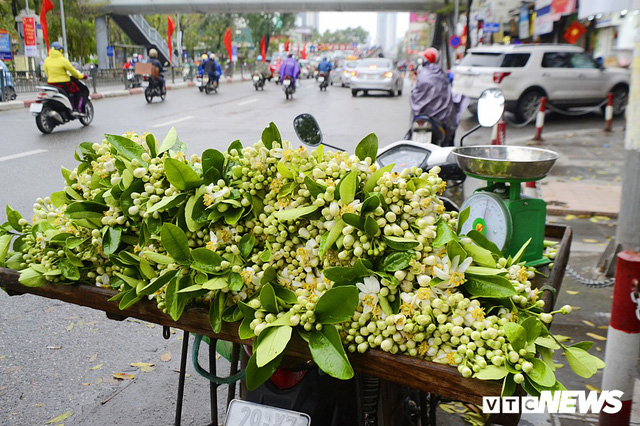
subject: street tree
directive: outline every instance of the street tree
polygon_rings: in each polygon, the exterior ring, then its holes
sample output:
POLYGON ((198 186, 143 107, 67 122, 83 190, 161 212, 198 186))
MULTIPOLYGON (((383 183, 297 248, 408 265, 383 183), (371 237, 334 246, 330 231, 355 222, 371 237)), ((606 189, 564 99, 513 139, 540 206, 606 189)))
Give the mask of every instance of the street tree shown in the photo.
POLYGON ((358 27, 354 28, 349 27, 344 29, 333 31, 326 30, 320 38, 320 42, 325 43, 339 43, 343 44, 345 43, 352 44, 350 43, 366 44, 369 37, 369 33, 359 25, 358 27))

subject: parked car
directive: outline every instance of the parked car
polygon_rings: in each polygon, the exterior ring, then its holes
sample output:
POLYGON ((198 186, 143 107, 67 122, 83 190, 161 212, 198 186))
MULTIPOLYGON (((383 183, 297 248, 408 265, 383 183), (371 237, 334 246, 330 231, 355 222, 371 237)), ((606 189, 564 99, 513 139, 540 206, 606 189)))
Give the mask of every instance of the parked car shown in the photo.
POLYGON ((401 95, 404 82, 400 72, 395 68, 392 60, 385 58, 369 58, 359 61, 355 68, 350 80, 351 93, 355 97, 361 91, 366 95, 370 91, 386 91, 392 96, 401 95))
POLYGON ((609 92, 614 94, 614 115, 621 115, 627 106, 630 81, 630 71, 619 68, 604 68, 579 47, 561 44, 521 45, 479 47, 471 49, 454 70, 453 91, 466 96, 472 100, 476 100, 482 91, 488 88, 500 88, 505 96, 506 110, 514 113, 519 120, 525 121, 533 117, 537 111, 540 98, 545 96, 552 105, 562 109, 597 105, 603 102, 609 92))
POLYGON ((0 60, 0 69, 2 73, 3 78, 4 94, 4 99, 7 101, 11 100, 15 100, 17 96, 12 76, 9 70, 5 64, 0 60))
POLYGON ((350 84, 351 78, 355 71, 358 61, 353 60, 349 61, 345 61, 339 66, 334 69, 331 74, 331 84, 339 84, 343 87, 348 87, 350 84))

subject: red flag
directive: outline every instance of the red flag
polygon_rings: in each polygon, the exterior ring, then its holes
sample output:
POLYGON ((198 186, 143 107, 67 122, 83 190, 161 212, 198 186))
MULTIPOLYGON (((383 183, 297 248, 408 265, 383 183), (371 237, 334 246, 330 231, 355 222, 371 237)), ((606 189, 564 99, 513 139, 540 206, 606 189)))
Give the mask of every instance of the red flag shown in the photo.
POLYGON ((231 28, 229 27, 226 32, 224 36, 224 44, 228 54, 229 59, 232 60, 232 39, 231 28))
POLYGON ((302 49, 301 52, 301 59, 305 59, 307 58, 306 51, 306 44, 304 44, 302 49))
POLYGON ((265 36, 263 36, 260 43, 260 49, 262 57, 263 58, 262 61, 265 62, 267 61, 266 56, 266 49, 265 40, 265 36))
POLYGON ((587 31, 586 27, 578 22, 579 21, 574 21, 572 25, 568 28, 564 35, 565 40, 570 43, 573 44, 587 31))
POLYGON ((55 7, 50 0, 44 0, 42 4, 40 15, 40 21, 43 33, 43 35, 47 49, 47 53, 49 50, 49 43, 48 26, 46 18, 46 13, 55 7))
POLYGON ((288 52, 290 47, 290 43, 288 39, 286 42, 285 40, 284 47, 285 51, 288 52))
POLYGON ((170 61, 172 64, 172 53, 173 53, 171 37, 175 29, 175 23, 172 18, 168 15, 167 16, 167 44, 169 49, 170 57, 170 61))

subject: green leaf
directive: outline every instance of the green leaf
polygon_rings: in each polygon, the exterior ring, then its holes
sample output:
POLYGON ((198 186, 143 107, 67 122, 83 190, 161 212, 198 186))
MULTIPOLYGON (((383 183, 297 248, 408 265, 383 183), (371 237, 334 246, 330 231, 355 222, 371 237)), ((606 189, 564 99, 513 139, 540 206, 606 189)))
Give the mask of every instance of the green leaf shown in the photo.
POLYGON ((529 317, 524 320, 520 325, 526 330, 527 343, 531 344, 539 337, 542 329, 542 323, 538 318, 534 317, 529 317))
POLYGON ((541 346, 536 346, 537 353, 539 354, 541 359, 546 363, 549 368, 553 371, 556 369, 553 357, 553 352, 551 349, 541 346))
POLYGON ((158 154, 160 154, 171 149, 175 146, 180 144, 175 127, 171 127, 171 128, 164 139, 160 147, 158 154))
POLYGON ((446 247, 448 258, 453 260, 457 255, 460 263, 461 263, 468 257, 467 252, 463 249, 461 243, 456 239, 452 239, 454 240, 449 241, 446 247))
POLYGON ((58 191, 53 193, 52 193, 50 197, 51 197, 52 203, 55 207, 59 208, 63 206, 63 205, 67 203, 67 199, 66 194, 64 191, 58 191))
POLYGON ((28 287, 40 287, 48 283, 44 276, 39 272, 38 272, 32 268, 27 268, 20 271, 19 283, 28 287))
POLYGON ((286 288, 279 285, 275 285, 274 288, 277 298, 281 300, 287 304, 293 305, 293 304, 297 303, 297 297, 294 292, 286 288))
POLYGON ((378 194, 373 194, 364 200, 361 210, 362 214, 373 212, 380 204, 380 198, 378 194))
POLYGON ((137 292, 139 296, 147 296, 153 294, 171 281, 176 275, 178 271, 169 271, 150 281, 151 282, 142 288, 137 292))
POLYGON ((169 264, 174 263, 177 261, 176 260, 169 256, 163 255, 155 252, 143 251, 141 255, 158 264, 162 264, 166 265, 169 264))
POLYGON ((0 267, 5 267, 5 262, 13 236, 9 234, 5 234, 7 235, 1 235, 0 238, 0 267))
POLYGON ((271 313, 278 313, 278 308, 277 301, 275 292, 271 284, 267 283, 268 284, 263 285, 260 292, 260 301, 263 308, 267 311, 271 313))
POLYGON ((281 175, 285 178, 289 179, 293 179, 294 176, 291 170, 282 162, 278 162, 277 165, 277 169, 280 174, 281 175))
POLYGON ((399 252, 395 252, 384 258, 377 269, 388 272, 395 272, 406 268, 409 266, 410 262, 415 256, 415 252, 407 251, 403 251, 399 252))
POLYGON ((316 322, 323 324, 335 324, 351 320, 359 301, 359 294, 358 289, 354 286, 342 286, 334 287, 323 294, 318 301, 315 310, 316 322))
POLYGON ((468 243, 461 242, 462 246, 469 256, 471 256, 476 264, 486 267, 491 268, 495 268, 497 265, 491 251, 477 245, 468 243))
POLYGON ((319 208, 315 205, 311 205, 309 206, 299 207, 286 210, 281 210, 274 213, 273 214, 277 219, 281 221, 285 221, 294 220, 314 212, 319 208))
POLYGON ((132 200, 131 195, 134 191, 139 193, 144 190, 144 182, 140 179, 134 179, 131 183, 122 193, 119 198, 121 206, 122 211, 125 216, 130 216, 128 212, 129 208, 134 205, 132 200))
POLYGON ((263 367, 273 360, 285 350, 288 343, 291 338, 292 332, 292 327, 288 326, 278 326, 274 327, 268 327, 261 332, 259 336, 259 344, 253 348, 257 355, 256 360, 256 365, 259 367, 263 367))
POLYGON ((550 387, 554 385, 556 381, 555 375, 551 369, 541 359, 533 358, 528 361, 533 364, 533 368, 527 375, 531 380, 540 385, 546 387, 550 387))
POLYGON ((593 346, 594 342, 590 341, 580 341, 570 346, 572 347, 582 349, 582 350, 587 351, 593 346))
POLYGON ((419 241, 404 238, 395 236, 382 236, 382 240, 386 243, 388 247, 394 250, 403 251, 410 250, 419 245, 419 241))
POLYGON ((480 232, 476 230, 471 230, 467 235, 467 237, 471 238, 477 245, 482 247, 490 251, 499 257, 503 255, 500 249, 494 243, 487 239, 487 237, 480 232))
POLYGON ((510 375, 505 376, 503 383, 501 395, 503 397, 512 396, 515 392, 517 388, 517 384, 515 382, 513 378, 513 374, 508 374, 510 375))
POLYGON ((227 150, 228 153, 232 153, 230 152, 235 149, 240 157, 242 157, 242 151, 243 147, 240 141, 238 140, 234 140, 229 146, 227 150))
POLYGON ((341 234, 342 230, 345 226, 345 222, 341 219, 335 222, 335 223, 329 232, 324 234, 321 240, 319 251, 319 256, 322 257, 338 238, 341 234))
POLYGON ((109 135, 105 135, 105 136, 108 143, 117 150, 119 154, 129 161, 136 159, 142 165, 147 166, 149 162, 147 162, 142 159, 142 155, 146 152, 143 147, 139 145, 130 139, 122 136, 116 135, 109 135))
POLYGON ((157 141, 153 134, 147 134, 145 141, 146 144, 149 149, 149 153, 152 158, 158 157, 157 156, 157 141))
POLYGON ((508 272, 504 269, 496 268, 489 268, 472 265, 467 268, 464 275, 483 276, 501 276, 506 274, 508 272))
POLYGON ((133 305, 142 299, 142 296, 137 295, 136 288, 132 288, 124 293, 123 297, 120 299, 119 306, 119 310, 123 310, 133 305))
POLYGON ((468 219, 470 214, 470 207, 466 207, 462 212, 461 211, 458 217, 457 230, 457 234, 459 235, 462 228, 464 224, 468 219))
POLYGON ((193 263, 191 264, 191 268, 200 271, 207 273, 211 273, 215 274, 220 272, 218 268, 219 268, 223 260, 221 256, 215 252, 203 247, 202 247, 191 250, 191 255, 193 259, 193 263))
POLYGON ((152 213, 156 211, 165 211, 177 206, 181 204, 188 196, 188 194, 182 193, 177 193, 171 196, 167 196, 163 197, 160 201, 154 204, 149 208, 148 207, 147 212, 152 213))
POLYGON ((65 278, 72 281, 76 281, 80 279, 80 273, 77 266, 73 265, 68 259, 64 258, 57 264, 60 270, 65 278))
POLYGON ((311 194, 314 198, 317 198, 319 194, 323 193, 326 191, 326 187, 314 181, 310 178, 307 176, 305 176, 304 182, 311 194))
POLYGON ((170 223, 164 223, 161 230, 160 235, 162 243, 166 250, 177 263, 187 263, 191 260, 191 256, 188 244, 188 240, 186 235, 182 229, 170 223))
POLYGON ((227 278, 225 277, 215 277, 201 284, 204 289, 210 290, 212 291, 226 288, 229 284, 227 278))
POLYGON ((203 152, 202 157, 202 170, 205 174, 210 168, 214 168, 222 174, 224 167, 225 158, 223 153, 215 149, 208 149, 203 152))
POLYGON ((554 338, 541 336, 535 339, 535 344, 539 346, 554 350, 559 349, 560 349, 560 347, 556 341, 553 339, 554 338))
POLYGON ((233 209, 234 208, 227 210, 224 215, 225 221, 228 225, 235 225, 242 216, 244 212, 244 208, 237 208, 233 209))
POLYGON ((521 258, 531 241, 531 237, 520 249, 513 258, 511 262, 507 265, 508 267, 515 264, 519 263, 521 258))
POLYGON ((185 275, 179 278, 174 277, 167 286, 165 293, 165 298, 166 308, 168 313, 174 321, 178 321, 186 305, 187 297, 179 295, 178 293, 180 289, 190 287, 192 284, 190 275, 185 275))
POLYGON ((157 275, 156 269, 150 265, 149 261, 143 258, 141 258, 139 267, 141 273, 146 279, 150 280, 156 277, 157 275))
MULTIPOLYGON (((262 367, 258 367, 256 361, 257 354, 255 350, 247 363, 246 372, 246 385, 248 390, 252 391, 256 389, 271 377, 281 362, 282 356, 278 356, 269 363, 262 367)), ((243 324, 248 319, 244 319, 243 324)), ((252 335, 254 334, 250 329, 252 335)))
POLYGON ((188 190, 200 186, 203 182, 195 171, 187 164, 172 158, 166 158, 164 161, 164 170, 168 180, 173 186, 180 190, 188 190))
POLYGON ((379 227, 377 221, 371 216, 367 216, 365 222, 365 232, 370 236, 375 236, 377 235, 379 231, 379 227))
POLYGON ((362 216, 352 213, 344 213, 341 217, 343 221, 347 224, 352 226, 361 231, 365 231, 365 220, 362 216))
POLYGON ((365 184, 364 188, 365 192, 372 192, 376 186, 378 180, 382 177, 384 173, 393 171, 394 164, 388 165, 380 169, 379 169, 370 176, 365 184))
POLYGON ((487 367, 482 369, 473 375, 473 377, 478 379, 485 380, 499 380, 504 378, 508 373, 507 369, 501 365, 500 367, 493 365, 488 365, 487 367))
POLYGON ((441 247, 449 243, 449 241, 457 239, 457 237, 453 230, 449 225, 449 224, 442 220, 439 220, 436 225, 436 238, 433 240, 432 245, 435 248, 441 247))
POLYGON ((363 162, 367 157, 371 158, 371 162, 374 163, 376 159, 378 150, 378 139, 375 134, 371 133, 361 140, 358 144, 355 150, 356 156, 363 162))
POLYGON ((229 279, 229 289, 232 291, 236 291, 236 292, 241 290, 244 284, 241 274, 240 274, 236 272, 231 272, 230 271, 228 281, 229 279))
POLYGON ((20 226, 19 221, 23 218, 21 214, 17 211, 13 209, 8 205, 6 207, 6 212, 7 220, 9 224, 14 230, 18 232, 22 232, 22 226, 20 226))
POLYGON ((510 281, 503 277, 499 276, 489 276, 479 277, 468 275, 466 275, 467 281, 463 286, 466 291, 473 296, 492 298, 501 298, 510 297, 516 294, 515 290, 510 281))
POLYGON ((354 373, 343 347, 336 327, 332 325, 325 325, 322 330, 311 333, 309 340, 309 347, 313 359, 320 369, 331 376, 343 380, 347 380, 353 377, 354 373))
POLYGON ((121 241, 121 237, 123 229, 119 227, 108 227, 105 234, 103 238, 103 249, 104 253, 108 255, 116 252, 121 241))
POLYGON ((108 206, 102 204, 89 201, 84 201, 82 202, 74 202, 68 205, 67 209, 65 210, 65 214, 69 217, 73 219, 102 219, 104 216, 104 211, 108 210, 108 206))
POLYGON ((241 238, 238 244, 238 248, 242 257, 246 259, 250 257, 252 251, 255 244, 255 238, 254 234, 248 233, 241 238))
POLYGON ((520 351, 518 350, 523 349, 527 342, 527 335, 526 331, 524 327, 516 323, 512 322, 507 322, 504 326, 505 335, 509 341, 512 345, 515 351, 520 351))
POLYGON ((209 314, 209 321, 211 326, 214 333, 219 333, 221 329, 222 325, 222 315, 227 299, 227 294, 220 291, 218 291, 211 303, 209 314))
POLYGON ((270 122, 268 127, 266 127, 262 133, 262 137, 261 138, 262 142, 267 149, 272 149, 273 142, 278 142, 281 146, 282 142, 280 133, 278 129, 274 123, 270 122))
POLYGON ((578 347, 565 347, 565 354, 568 362, 572 370, 581 377, 585 378, 589 378, 595 374, 598 369, 602 369, 605 365, 603 361, 578 347))
POLYGON ((348 172, 340 181, 340 185, 339 190, 341 205, 345 206, 349 204, 354 201, 356 192, 357 176, 356 172, 348 172))

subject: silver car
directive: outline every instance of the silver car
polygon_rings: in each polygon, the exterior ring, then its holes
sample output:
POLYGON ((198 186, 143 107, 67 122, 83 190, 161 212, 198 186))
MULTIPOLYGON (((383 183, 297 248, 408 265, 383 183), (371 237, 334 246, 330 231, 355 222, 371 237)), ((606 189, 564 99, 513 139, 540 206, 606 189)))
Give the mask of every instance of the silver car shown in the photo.
POLYGON ((331 84, 339 84, 343 87, 348 87, 352 76, 355 72, 355 68, 357 67, 358 61, 350 60, 345 62, 333 70, 331 74, 331 84))
POLYGON ((394 65, 392 59, 382 58, 368 58, 360 61, 357 65, 351 77, 350 84, 352 96, 357 96, 358 92, 362 91, 365 95, 370 91, 387 91, 391 96, 402 95, 403 81, 401 73, 394 65))

